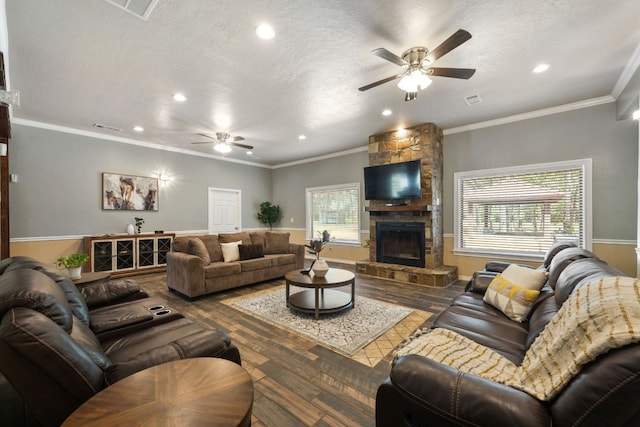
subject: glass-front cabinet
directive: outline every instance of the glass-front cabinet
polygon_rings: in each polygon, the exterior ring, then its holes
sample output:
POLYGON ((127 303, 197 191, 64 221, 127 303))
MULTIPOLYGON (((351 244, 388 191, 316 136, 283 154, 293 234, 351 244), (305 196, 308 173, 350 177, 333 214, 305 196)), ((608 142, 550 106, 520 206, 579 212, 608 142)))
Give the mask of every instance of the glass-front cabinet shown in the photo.
POLYGON ((113 276, 135 274, 143 270, 147 272, 164 270, 166 263, 166 255, 171 249, 172 242, 175 234, 143 234, 131 236, 127 235, 88 236, 84 238, 85 246, 85 253, 89 254, 90 259, 85 268, 89 272, 111 272, 113 276))

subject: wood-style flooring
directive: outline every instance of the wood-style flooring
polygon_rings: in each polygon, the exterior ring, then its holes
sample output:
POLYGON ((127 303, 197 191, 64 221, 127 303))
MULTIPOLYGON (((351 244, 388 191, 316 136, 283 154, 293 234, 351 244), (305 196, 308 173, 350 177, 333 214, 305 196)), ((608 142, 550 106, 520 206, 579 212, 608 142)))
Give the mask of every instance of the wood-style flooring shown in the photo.
MULTIPOLYGON (((225 299, 249 294, 276 286, 282 282, 265 282, 214 294, 190 301, 178 294, 168 291, 165 274, 148 274, 134 277, 151 296, 165 297, 173 308, 203 325, 227 331, 235 344, 240 350, 243 366, 251 375, 254 382, 254 401, 252 423, 253 427, 272 426, 282 427, 293 426, 375 426, 375 396, 378 385, 389 375, 391 355, 387 356, 373 368, 364 365, 334 352, 298 335, 284 331, 221 303, 225 299)), ((445 288, 435 288, 406 284, 362 276, 356 276, 356 296, 364 296, 436 314, 449 305, 452 298, 463 291, 464 283, 459 281, 445 288)), ((333 265, 337 267, 353 270, 353 265, 333 265)), ((431 320, 427 320, 424 326, 428 326, 431 320)))

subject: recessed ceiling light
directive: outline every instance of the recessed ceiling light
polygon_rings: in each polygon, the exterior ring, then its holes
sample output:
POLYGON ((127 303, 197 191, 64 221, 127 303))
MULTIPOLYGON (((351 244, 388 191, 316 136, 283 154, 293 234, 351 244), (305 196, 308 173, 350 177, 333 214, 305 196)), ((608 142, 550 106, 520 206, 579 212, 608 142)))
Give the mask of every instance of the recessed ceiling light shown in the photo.
POLYGON ((271 25, 262 23, 255 30, 258 37, 265 40, 273 39, 275 36, 275 31, 271 25))
POLYGON ((547 64, 538 64, 532 71, 535 73, 541 73, 546 71, 549 69, 549 65, 547 64))
POLYGON ((634 111, 632 116, 633 120, 640 120, 640 110, 635 110, 637 111, 634 111))
POLYGON ((306 136, 302 134, 298 136, 298 139, 301 140, 305 140, 306 138, 306 136))
POLYGON ((144 130, 145 129, 141 126, 134 126, 133 129, 134 131, 139 132, 143 132, 144 130))
POLYGON ((382 111, 382 115, 384 116, 388 116, 392 114, 392 110, 388 109, 386 109, 382 111))
POLYGON ((249 151, 246 152, 247 155, 252 155, 253 153, 253 152, 249 150, 249 151))
POLYGON ((186 101, 186 96, 180 93, 176 93, 172 96, 175 101, 182 102, 186 101))

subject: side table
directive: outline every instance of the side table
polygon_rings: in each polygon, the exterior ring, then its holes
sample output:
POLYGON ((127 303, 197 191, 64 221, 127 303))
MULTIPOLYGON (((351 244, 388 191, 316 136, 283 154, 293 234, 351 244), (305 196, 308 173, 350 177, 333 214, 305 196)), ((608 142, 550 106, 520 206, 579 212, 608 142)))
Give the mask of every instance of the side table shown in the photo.
POLYGON ((143 370, 121 380, 98 393, 73 412, 63 423, 63 427, 80 426, 157 426, 161 425, 172 426, 250 426, 253 401, 253 383, 247 371, 237 364, 224 359, 206 357, 179 360, 166 363, 143 370))

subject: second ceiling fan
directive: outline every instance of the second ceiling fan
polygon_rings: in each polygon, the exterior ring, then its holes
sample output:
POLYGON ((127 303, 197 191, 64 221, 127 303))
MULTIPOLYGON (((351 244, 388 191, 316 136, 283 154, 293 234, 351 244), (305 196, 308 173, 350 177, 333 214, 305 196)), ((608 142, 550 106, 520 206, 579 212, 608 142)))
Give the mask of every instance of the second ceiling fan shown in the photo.
POLYGON ((198 135, 211 139, 211 141, 193 142, 191 144, 206 144, 215 143, 214 148, 217 151, 223 154, 229 153, 232 149, 231 146, 234 146, 246 149, 247 150, 252 150, 253 146, 238 143, 235 141, 242 141, 245 139, 240 136, 232 136, 226 132, 216 132, 216 138, 203 133, 199 133, 198 135))
POLYGON ((406 92, 405 101, 416 99, 418 91, 426 88, 431 82, 428 76, 447 77, 462 79, 468 79, 475 73, 476 69, 462 68, 453 68, 433 67, 429 66, 438 59, 462 44, 471 38, 471 34, 465 30, 460 29, 434 49, 430 51, 424 47, 416 47, 406 50, 400 57, 384 48, 375 49, 371 53, 383 59, 405 68, 402 73, 394 75, 359 88, 361 92, 400 78, 399 87, 406 92))

